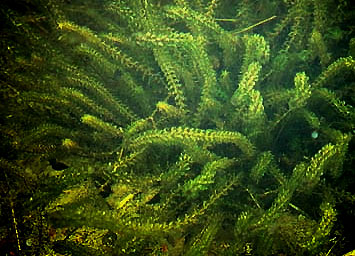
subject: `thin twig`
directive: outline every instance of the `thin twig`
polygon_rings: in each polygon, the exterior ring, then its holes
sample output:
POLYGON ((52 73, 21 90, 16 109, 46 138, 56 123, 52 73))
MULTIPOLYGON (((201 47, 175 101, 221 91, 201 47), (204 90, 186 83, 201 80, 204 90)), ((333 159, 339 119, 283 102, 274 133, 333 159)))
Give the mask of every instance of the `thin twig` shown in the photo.
POLYGON ((12 217, 15 231, 17 242, 18 251, 21 252, 21 248, 19 236, 17 220, 16 220, 14 208, 12 200, 10 200, 11 209, 12 213, 12 217))
POLYGON ((257 23, 250 26, 239 31, 233 33, 233 34, 237 34, 245 32, 252 29, 257 26, 261 25, 272 20, 276 18, 278 16, 273 16, 271 17, 270 17, 257 23))

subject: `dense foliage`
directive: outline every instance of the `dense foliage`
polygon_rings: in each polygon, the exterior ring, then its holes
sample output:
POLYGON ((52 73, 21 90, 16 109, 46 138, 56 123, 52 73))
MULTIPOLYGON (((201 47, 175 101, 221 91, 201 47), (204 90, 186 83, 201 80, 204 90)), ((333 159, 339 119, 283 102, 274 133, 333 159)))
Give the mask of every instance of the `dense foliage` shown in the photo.
POLYGON ((1 44, 0 135, 0 194, 0 250, 8 255, 341 255, 353 250, 355 193, 354 171, 355 87, 355 10, 350 0, 287 0, 281 1, 169 0, 116 0, 6 1, 0 3, 1 44))

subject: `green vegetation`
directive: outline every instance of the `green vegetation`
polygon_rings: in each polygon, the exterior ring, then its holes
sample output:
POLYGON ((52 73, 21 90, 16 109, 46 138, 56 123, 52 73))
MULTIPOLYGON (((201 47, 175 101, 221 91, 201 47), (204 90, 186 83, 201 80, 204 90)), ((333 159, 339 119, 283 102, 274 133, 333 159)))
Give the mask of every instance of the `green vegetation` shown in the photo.
POLYGON ((0 251, 8 255, 283 255, 342 255, 353 250, 355 193, 354 187, 355 75, 355 9, 350 0, 335 1, 325 0, 266 1, 182 0, 115 0, 69 0, 6 1, 0 3, 1 44, 0 133, 0 196, 0 251))

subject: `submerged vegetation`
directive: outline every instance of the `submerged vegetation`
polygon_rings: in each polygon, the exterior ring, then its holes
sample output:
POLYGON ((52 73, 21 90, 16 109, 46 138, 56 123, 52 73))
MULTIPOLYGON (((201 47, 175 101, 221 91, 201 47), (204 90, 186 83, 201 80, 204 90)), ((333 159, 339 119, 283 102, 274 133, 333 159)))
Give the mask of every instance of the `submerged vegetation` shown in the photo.
POLYGON ((1 50, 0 129, 1 143, 0 174, 1 200, 0 251, 14 255, 342 255, 355 249, 351 239, 354 235, 355 182, 354 178, 355 78, 355 10, 350 0, 241 1, 205 0, 187 1, 63 0, 9 1, 1 2, 1 50))

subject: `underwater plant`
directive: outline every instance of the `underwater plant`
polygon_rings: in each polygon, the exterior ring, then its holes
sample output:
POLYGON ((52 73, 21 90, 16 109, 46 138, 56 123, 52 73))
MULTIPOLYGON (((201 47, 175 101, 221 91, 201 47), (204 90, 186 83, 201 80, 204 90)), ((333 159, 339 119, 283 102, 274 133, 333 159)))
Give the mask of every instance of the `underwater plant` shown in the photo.
POLYGON ((130 1, 121 0, 69 1, 36 0, 31 3, 22 0, 17 3, 6 1, 1 4, 1 124, 1 213, 2 217, 0 250, 10 255, 341 255, 354 249, 351 243, 354 227, 346 221, 354 217, 353 209, 355 200, 353 175, 355 114, 353 91, 355 67, 353 52, 354 30, 348 24, 355 15, 349 1, 229 1, 218 0, 130 1))

